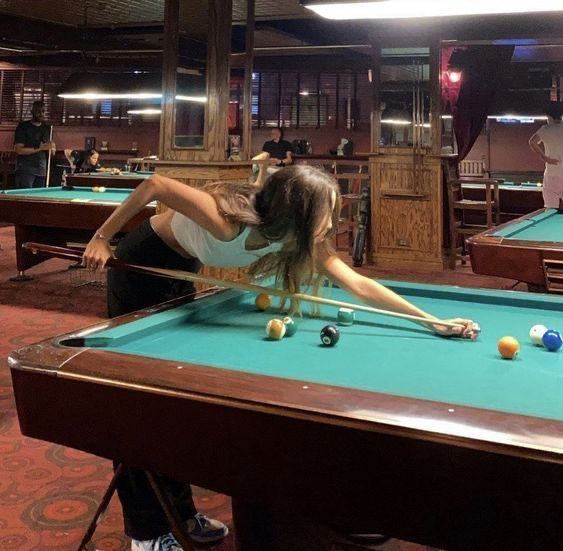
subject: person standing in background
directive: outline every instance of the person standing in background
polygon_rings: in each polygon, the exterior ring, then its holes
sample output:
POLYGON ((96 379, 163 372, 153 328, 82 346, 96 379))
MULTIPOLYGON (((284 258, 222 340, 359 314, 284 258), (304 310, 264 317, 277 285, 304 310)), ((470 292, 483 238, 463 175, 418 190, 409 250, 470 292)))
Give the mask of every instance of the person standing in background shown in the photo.
POLYGON ((45 104, 41 101, 35 101, 32 106, 32 120, 20 122, 16 128, 14 139, 14 149, 17 154, 15 177, 16 188, 23 188, 44 187, 46 182, 47 168, 47 159, 50 152, 55 152, 55 143, 50 140, 51 126, 44 124, 45 114, 45 104))
POLYGON ((563 202, 563 124, 561 118, 563 108, 560 103, 550 102, 546 108, 547 124, 542 126, 532 136, 529 141, 529 145, 534 152, 541 156, 545 163, 545 169, 543 181, 543 195, 545 208, 559 208, 561 202, 563 202))

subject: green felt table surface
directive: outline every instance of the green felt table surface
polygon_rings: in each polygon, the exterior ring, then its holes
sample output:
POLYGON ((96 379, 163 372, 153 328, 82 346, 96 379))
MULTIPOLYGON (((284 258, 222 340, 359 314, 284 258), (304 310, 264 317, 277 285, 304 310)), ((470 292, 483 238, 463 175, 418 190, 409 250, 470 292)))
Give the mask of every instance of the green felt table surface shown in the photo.
POLYGON ((507 239, 536 241, 555 242, 559 242, 563 241, 563 214, 558 213, 556 209, 547 209, 542 212, 532 217, 526 218, 499 230, 491 234, 500 237, 507 239))
POLYGON ((91 187, 73 187, 73 189, 63 189, 60 185, 55 187, 43 188, 17 189, 4 191, 7 195, 59 200, 62 199, 70 201, 82 202, 98 202, 119 203, 125 200, 133 190, 125 188, 106 188, 106 191, 102 193, 98 192, 93 192, 91 187))
MULTIPOLYGON (((340 327, 341 337, 337 345, 329 348, 320 345, 319 332, 327 323, 336 324, 337 308, 322 306, 322 319, 306 317, 297 320, 298 330, 294 336, 278 341, 266 340, 265 327, 268 320, 280 316, 275 310, 260 312, 255 309, 253 294, 230 291, 89 335, 85 344, 117 352, 339 386, 559 420, 563 420, 563 352, 551 352, 531 344, 528 334, 531 326, 540 323, 563 331, 563 299, 558 297, 416 284, 388 282, 395 290, 420 307, 442 318, 461 316, 476 320, 482 327, 481 337, 475 341, 439 337, 424 328, 404 320, 357 312, 354 326, 340 327), (503 360, 497 352, 497 340, 506 334, 516 337, 521 342, 521 351, 515 360, 503 360)), ((329 297, 352 302, 352 297, 340 289, 326 290, 329 297)))

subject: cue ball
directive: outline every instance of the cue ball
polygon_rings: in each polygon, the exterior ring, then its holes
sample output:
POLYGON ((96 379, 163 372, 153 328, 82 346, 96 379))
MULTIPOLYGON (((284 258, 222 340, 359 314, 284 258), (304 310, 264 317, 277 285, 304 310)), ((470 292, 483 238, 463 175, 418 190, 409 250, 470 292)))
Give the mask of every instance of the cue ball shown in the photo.
POLYGON ((266 326, 266 333, 268 338, 272 340, 281 340, 284 336, 286 332, 286 327, 283 321, 276 318, 269 321, 266 326))
POLYGON ((331 325, 327 325, 321 330, 320 335, 321 341, 324 346, 331 347, 335 345, 338 341, 340 336, 340 331, 336 327, 331 325))
POLYGON ((554 352, 560 349, 563 344, 563 340, 560 333, 555 330, 549 329, 543 334, 542 341, 544 346, 550 351, 554 352))
POLYGON ((286 337, 290 337, 294 335, 295 334, 297 329, 296 324, 292 318, 288 316, 287 316, 282 319, 282 320, 285 326, 285 335, 286 337))
POLYGON ((533 326, 530 330, 529 335, 532 343, 537 346, 542 346, 543 344, 542 340, 543 336, 548 329, 546 326, 539 324, 533 326))
POLYGON ((264 311, 268 309, 271 305, 271 299, 269 295, 265 294, 261 293, 263 294, 258 294, 255 300, 255 304, 258 309, 262 311, 264 311))
POLYGON ((506 336, 501 338, 498 342, 498 350, 501 356, 505 359, 513 359, 518 353, 520 349, 519 342, 514 337, 506 336))
POLYGON ((100 186, 98 190, 100 193, 104 193, 106 190, 107 189, 103 186, 100 186))
POLYGON ((353 309, 347 308, 340 308, 338 312, 337 319, 339 324, 345 326, 349 326, 353 325, 355 317, 353 309))

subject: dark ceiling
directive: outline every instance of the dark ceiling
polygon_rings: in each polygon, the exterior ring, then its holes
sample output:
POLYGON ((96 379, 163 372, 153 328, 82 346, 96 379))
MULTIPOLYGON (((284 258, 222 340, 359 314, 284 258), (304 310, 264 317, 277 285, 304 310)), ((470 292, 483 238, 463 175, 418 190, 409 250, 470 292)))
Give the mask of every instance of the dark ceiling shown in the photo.
MULTIPOLYGON (((101 69, 132 67, 143 69, 159 68, 161 64, 164 0, 63 0, 52 2, 41 0, 0 0, 0 61, 30 66, 95 67, 101 69)), ((345 62, 354 57, 361 65, 369 62, 368 49, 360 47, 379 40, 386 47, 425 46, 436 40, 485 41, 497 40, 522 45, 543 43, 544 47, 535 49, 533 54, 522 54, 527 61, 539 61, 544 57, 552 62, 563 60, 562 48, 556 46, 563 43, 563 12, 539 15, 425 19, 378 22, 330 21, 315 17, 296 0, 256 0, 256 56, 275 56, 284 59, 297 55, 333 56, 345 62)), ((233 29, 232 52, 244 52, 246 7, 246 0, 233 0, 233 29)), ((270 57, 257 65, 276 62, 270 57)))

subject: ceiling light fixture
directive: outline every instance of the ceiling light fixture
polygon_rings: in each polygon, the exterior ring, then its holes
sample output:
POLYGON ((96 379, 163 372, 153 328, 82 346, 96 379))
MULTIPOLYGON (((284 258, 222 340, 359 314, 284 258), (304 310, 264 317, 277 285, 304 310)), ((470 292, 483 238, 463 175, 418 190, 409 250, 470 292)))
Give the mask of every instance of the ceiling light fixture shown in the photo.
POLYGON ((369 1, 347 0, 301 0, 302 5, 325 18, 341 20, 362 19, 384 19, 430 17, 505 14, 518 14, 529 13, 563 11, 561 0, 537 0, 533 2, 526 2, 510 0, 497 0, 493 2, 489 0, 458 0, 454 2, 446 2, 442 0, 377 0, 369 1))

